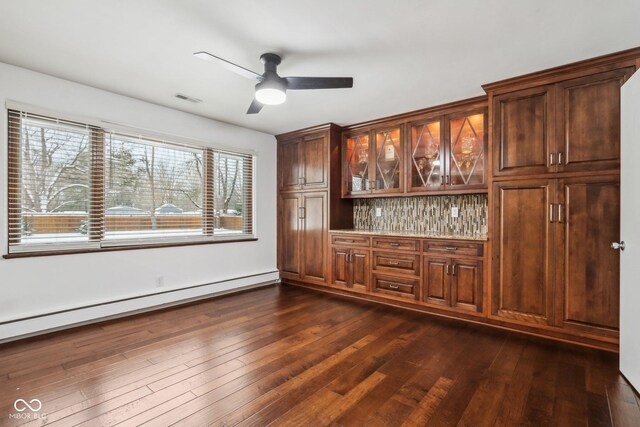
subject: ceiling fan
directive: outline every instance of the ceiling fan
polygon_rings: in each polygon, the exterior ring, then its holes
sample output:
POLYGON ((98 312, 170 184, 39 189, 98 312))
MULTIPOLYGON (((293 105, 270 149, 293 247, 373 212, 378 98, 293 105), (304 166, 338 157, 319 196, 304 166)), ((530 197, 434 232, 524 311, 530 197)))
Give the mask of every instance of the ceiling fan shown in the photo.
POLYGON ((217 62, 227 69, 252 80, 257 81, 255 88, 255 97, 246 114, 257 114, 264 105, 278 105, 286 101, 286 90, 332 89, 337 88, 353 88, 353 78, 349 77, 280 77, 277 73, 277 67, 281 62, 281 58, 278 54, 266 53, 259 58, 264 65, 264 71, 262 75, 209 53, 203 51, 194 53, 196 57, 206 60, 217 62))

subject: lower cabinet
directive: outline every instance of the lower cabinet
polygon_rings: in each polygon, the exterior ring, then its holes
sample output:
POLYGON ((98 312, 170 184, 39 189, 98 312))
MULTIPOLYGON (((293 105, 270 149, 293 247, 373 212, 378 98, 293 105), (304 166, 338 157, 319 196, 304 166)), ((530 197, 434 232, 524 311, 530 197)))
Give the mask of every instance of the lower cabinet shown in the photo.
POLYGON ((620 240, 620 185, 618 176, 604 176, 505 182, 494 184, 493 298, 492 305, 492 317, 533 325, 550 325, 569 331, 614 337, 618 334, 619 312, 619 251, 612 250, 610 244, 620 240))
POLYGON ((482 292, 483 286, 482 261, 478 260, 458 258, 448 258, 424 255, 424 285, 423 302, 430 304, 440 306, 450 307, 461 310, 476 312, 482 312, 482 292))
POLYGON ((372 276, 373 278, 373 292, 414 300, 418 299, 419 284, 420 284, 419 278, 409 278, 396 276, 386 275, 374 272, 372 276))
POLYGON ((280 272, 284 278, 303 279, 320 284, 326 283, 326 248, 328 244, 327 195, 326 191, 320 192, 294 193, 286 193, 281 195, 279 203, 279 242, 279 260, 280 272))
POLYGON ((370 263, 370 256, 368 250, 354 248, 338 247, 332 247, 332 284, 363 291, 369 291, 370 263))

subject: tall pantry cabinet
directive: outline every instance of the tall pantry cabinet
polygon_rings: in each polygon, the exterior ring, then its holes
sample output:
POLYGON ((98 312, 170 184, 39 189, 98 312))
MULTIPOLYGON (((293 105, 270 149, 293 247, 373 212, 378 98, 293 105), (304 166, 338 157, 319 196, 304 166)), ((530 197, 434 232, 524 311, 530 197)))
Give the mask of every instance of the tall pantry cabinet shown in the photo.
POLYGON ((492 276, 490 317, 497 320, 552 330, 557 329, 616 342, 618 334, 619 292, 619 252, 611 249, 611 243, 619 240, 620 194, 619 176, 620 158, 620 87, 636 70, 636 58, 612 56, 483 86, 489 95, 491 128, 492 174, 491 210, 492 216, 492 276))
POLYGON ((301 280, 320 285, 327 285, 329 278, 329 227, 343 228, 352 227, 352 202, 340 199, 340 185, 339 166, 340 158, 340 129, 333 123, 297 131, 277 136, 278 220, 278 268, 283 279, 301 280))

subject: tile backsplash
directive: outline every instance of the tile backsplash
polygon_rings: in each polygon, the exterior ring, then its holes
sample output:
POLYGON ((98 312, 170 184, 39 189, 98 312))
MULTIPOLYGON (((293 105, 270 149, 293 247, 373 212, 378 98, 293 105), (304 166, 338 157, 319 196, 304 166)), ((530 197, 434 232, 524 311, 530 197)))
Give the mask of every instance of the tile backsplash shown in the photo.
POLYGON ((431 232, 465 235, 479 235, 483 236, 487 234, 487 217, 488 203, 486 194, 471 194, 467 195, 429 196, 358 199, 354 200, 354 228, 358 229, 373 230, 400 231, 431 232), (451 218, 451 207, 459 207, 459 218, 451 218), (380 208, 382 213, 381 217, 376 217, 376 208, 380 208))

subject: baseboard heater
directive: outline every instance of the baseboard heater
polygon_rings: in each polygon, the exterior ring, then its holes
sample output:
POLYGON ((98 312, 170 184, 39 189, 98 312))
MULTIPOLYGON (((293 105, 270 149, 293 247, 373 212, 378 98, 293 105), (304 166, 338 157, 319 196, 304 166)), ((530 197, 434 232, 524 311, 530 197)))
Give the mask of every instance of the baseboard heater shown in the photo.
POLYGON ((212 282, 142 294, 73 307, 6 320, 0 322, 0 344, 7 342, 93 323, 124 317, 174 306, 245 290, 273 285, 279 282, 279 274, 277 270, 224 279, 212 282))

